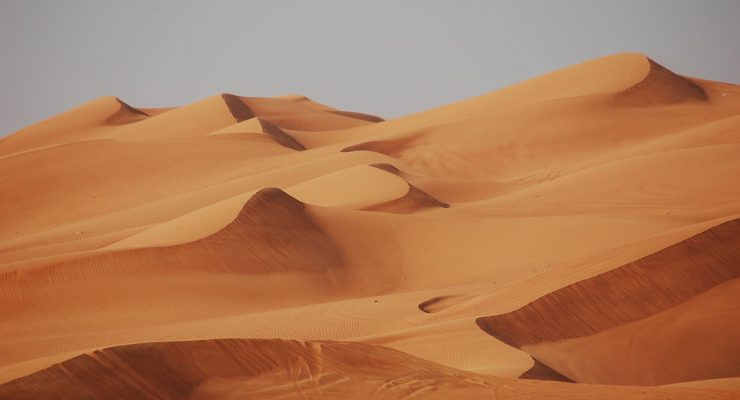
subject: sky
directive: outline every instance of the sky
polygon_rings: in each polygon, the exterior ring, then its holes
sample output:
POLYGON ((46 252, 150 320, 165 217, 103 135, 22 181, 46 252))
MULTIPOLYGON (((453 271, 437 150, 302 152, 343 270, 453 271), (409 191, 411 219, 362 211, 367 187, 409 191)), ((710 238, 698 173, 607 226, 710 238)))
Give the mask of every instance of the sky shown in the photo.
POLYGON ((147 107, 183 105, 224 91, 245 96, 273 96, 295 92, 340 109, 365 112, 391 118, 472 97, 585 60, 625 51, 643 52, 675 73, 740 84, 740 0, 700 0, 604 1, 596 0, 436 1, 432 0, 314 1, 228 1, 0 0, 0 137, 100 96, 115 95, 134 106, 147 107))

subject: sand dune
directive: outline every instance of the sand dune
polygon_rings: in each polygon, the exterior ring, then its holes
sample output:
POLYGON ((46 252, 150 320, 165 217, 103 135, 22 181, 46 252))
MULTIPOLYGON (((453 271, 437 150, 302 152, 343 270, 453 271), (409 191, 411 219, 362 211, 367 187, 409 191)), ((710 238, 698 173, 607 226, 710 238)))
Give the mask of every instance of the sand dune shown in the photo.
POLYGON ((273 125, 268 122, 257 117, 253 117, 243 122, 232 125, 220 130, 211 133, 208 135, 220 135, 231 134, 233 135, 245 133, 260 133, 269 137, 279 144, 295 150, 305 150, 305 147, 284 131, 278 127, 273 125))
POLYGON ((739 373, 736 354, 739 350, 735 338, 740 334, 737 315, 723 310, 738 301, 727 286, 734 287, 740 274, 740 220, 735 219, 627 265, 555 291, 512 313, 477 319, 477 323, 485 331, 508 344, 525 350, 550 367, 576 381, 611 384, 663 384, 684 381, 732 377, 739 373), (689 305, 697 302, 704 304, 703 312, 711 312, 713 318, 726 318, 721 325, 707 330, 710 325, 699 321, 696 308, 689 305), (691 352, 691 357, 675 359, 676 349, 686 347, 700 335, 706 341, 701 351, 691 352), (650 366, 641 360, 656 347, 656 343, 667 340, 673 343, 662 356, 650 359, 650 366), (596 353, 592 345, 585 345, 593 337, 612 352, 611 356, 596 353), (634 335, 646 329, 652 330, 642 347, 634 335), (649 318, 660 318, 663 323, 647 328, 649 318), (610 372, 596 373, 599 364, 609 364, 610 372), (693 323, 673 324, 673 320, 690 318, 693 323), (627 341, 626 348, 615 348, 619 341, 627 341), (685 334, 687 326, 699 331, 685 334), (574 354, 585 351, 589 354, 571 358, 574 354))
POLYGON ((668 397, 678 399, 714 398, 732 393, 721 390, 700 390, 684 388, 661 388, 643 389, 589 386, 589 393, 576 391, 574 386, 560 383, 522 383, 510 380, 463 372, 425 361, 390 349, 358 343, 221 339, 195 342, 148 343, 106 349, 78 357, 0 387, 0 395, 20 399, 32 398, 125 399, 214 399, 249 398, 272 399, 298 396, 302 398, 341 399, 358 396, 388 399, 405 399, 411 397, 439 399, 460 396, 472 399, 525 399, 536 398, 571 399, 600 397, 606 399, 668 397), (95 379, 95 386, 80 384, 95 379))
POLYGON ((618 93, 616 99, 618 103, 634 106, 641 106, 680 103, 686 101, 708 101, 708 95, 704 88, 690 79, 676 74, 660 65, 651 59, 647 59, 649 66, 649 70, 646 76, 636 84, 625 90, 618 93))
POLYGON ((737 362, 740 357, 740 348, 737 343, 739 312, 737 306, 740 280, 735 278, 710 289, 676 306, 646 318, 629 323, 586 337, 525 347, 532 355, 581 382, 595 382, 615 384, 650 385, 735 377, 740 376, 740 367, 737 362), (704 344, 701 349, 693 347, 697 340, 704 344), (598 360, 609 360, 608 364, 598 360))
POLYGON ((738 260, 740 248, 740 86, 678 75, 644 55, 629 52, 589 61, 471 99, 392 120, 336 109, 300 95, 259 98, 223 93, 179 107, 144 108, 111 96, 100 98, 0 139, 0 398, 478 398, 738 398, 738 260))

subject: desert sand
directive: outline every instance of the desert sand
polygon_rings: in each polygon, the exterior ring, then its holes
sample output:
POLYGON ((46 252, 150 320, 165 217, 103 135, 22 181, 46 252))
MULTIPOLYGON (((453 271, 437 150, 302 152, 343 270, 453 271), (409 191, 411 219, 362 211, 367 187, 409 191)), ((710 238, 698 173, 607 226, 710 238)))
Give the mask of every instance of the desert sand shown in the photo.
POLYGON ((115 97, 102 97, 0 139, 0 399, 278 399, 416 398, 525 399, 705 399, 740 398, 740 161, 740 86, 678 75, 642 54, 628 53, 588 61, 472 99, 395 119, 335 109, 300 95, 260 98, 221 94, 181 107, 139 108, 115 97))

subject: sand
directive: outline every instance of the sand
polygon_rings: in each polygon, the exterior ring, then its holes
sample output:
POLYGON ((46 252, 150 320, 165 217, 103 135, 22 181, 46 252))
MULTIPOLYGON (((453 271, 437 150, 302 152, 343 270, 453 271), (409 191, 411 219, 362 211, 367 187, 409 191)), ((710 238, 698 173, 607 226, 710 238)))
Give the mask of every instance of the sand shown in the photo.
POLYGON ((348 398, 736 398, 740 396, 738 288, 740 253, 740 86, 680 76, 641 54, 628 53, 589 61, 472 99, 396 119, 339 110, 297 94, 264 99, 223 93, 182 107, 140 108, 112 96, 98 99, 0 139, 0 398, 348 398))

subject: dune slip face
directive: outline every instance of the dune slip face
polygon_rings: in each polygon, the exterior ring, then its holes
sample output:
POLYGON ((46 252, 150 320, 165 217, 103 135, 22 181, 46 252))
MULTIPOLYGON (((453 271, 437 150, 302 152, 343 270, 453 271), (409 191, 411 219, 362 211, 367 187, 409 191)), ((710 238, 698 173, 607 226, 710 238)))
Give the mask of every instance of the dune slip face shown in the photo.
POLYGON ((272 399, 296 397, 311 399, 344 399, 358 396, 388 399, 404 399, 410 396, 437 399, 460 396, 473 399, 499 398, 504 399, 535 398, 588 398, 593 394, 608 400, 629 397, 639 399, 665 395, 674 398, 711 398, 724 392, 705 393, 679 388, 657 388, 646 390, 592 386, 592 394, 579 393, 570 385, 560 383, 538 384, 531 382, 519 384, 515 381, 459 371, 413 357, 397 351, 367 344, 340 342, 305 342, 270 340, 219 339, 193 342, 146 343, 105 349, 77 357, 50 368, 0 386, 0 397, 21 399, 73 398, 80 399, 219 399, 241 398, 272 399))
MULTIPOLYGON (((553 292, 512 313, 476 319, 477 324, 486 332, 511 345, 549 357, 548 345, 571 339, 604 336, 608 332, 613 333, 604 345, 615 347, 618 327, 639 324, 643 321, 673 312, 672 318, 694 319, 693 324, 668 324, 640 328, 652 330, 649 341, 638 342, 636 336, 624 339, 631 342, 627 348, 612 348, 601 354, 582 355, 576 362, 588 363, 589 372, 577 370, 570 364, 566 367, 572 378, 595 383, 650 384, 676 383, 676 377, 692 380, 734 377, 740 372, 740 365, 730 359, 738 360, 740 349, 734 339, 740 334, 739 314, 732 309, 738 302, 737 293, 730 288, 717 294, 715 287, 740 282, 740 220, 736 219, 715 227, 651 255, 624 266, 553 292), (654 355, 667 358, 660 363, 645 354, 654 350, 657 340, 673 340, 675 349, 689 347, 694 340, 704 340, 701 351, 689 359, 677 359, 666 353, 654 355), (702 297, 707 297, 702 311, 713 313, 712 318, 728 318, 723 326, 708 325, 693 314, 690 304, 702 297), (594 377, 594 364, 623 362, 620 372, 628 376, 620 380, 616 371, 594 377), (655 369, 647 373, 639 372, 649 361, 655 369), (692 328, 705 330, 699 338, 692 328)), ((635 335, 634 329, 622 329, 624 335, 635 335)))
POLYGON ((478 97, 394 119, 337 109, 297 94, 267 98, 221 93, 180 107, 142 108, 115 97, 101 97, 0 139, 0 379, 0 399, 450 399, 720 399, 740 397, 740 185, 740 86, 679 75, 642 54, 626 53, 591 60, 478 97))

